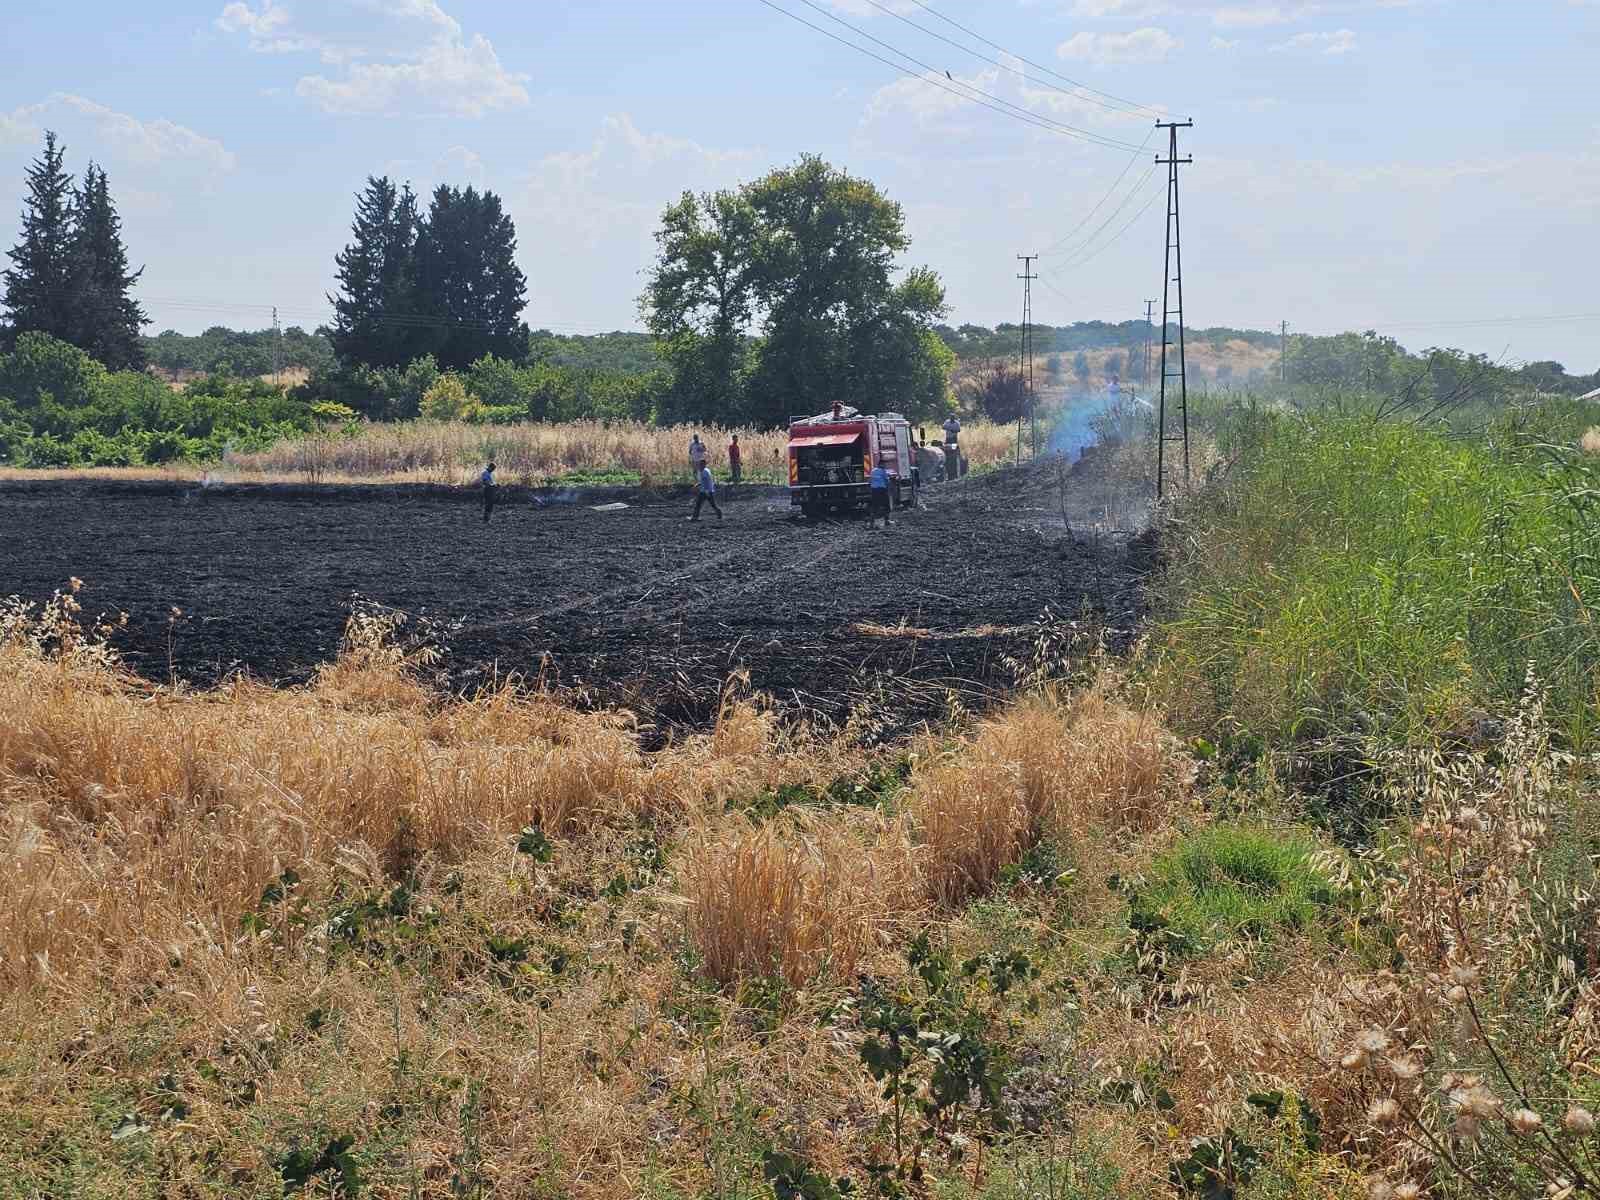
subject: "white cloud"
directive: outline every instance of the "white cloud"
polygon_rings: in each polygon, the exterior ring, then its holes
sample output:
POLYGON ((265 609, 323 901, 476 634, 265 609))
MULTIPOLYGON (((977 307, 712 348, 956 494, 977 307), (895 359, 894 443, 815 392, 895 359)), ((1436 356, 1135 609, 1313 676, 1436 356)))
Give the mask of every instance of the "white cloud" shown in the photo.
POLYGON ((1072 13, 1076 16, 1092 19, 1122 18, 1127 19, 1146 19, 1172 12, 1172 6, 1164 0, 1076 0, 1072 13))
POLYGON ((254 38, 267 38, 289 22, 290 16, 287 10, 276 6, 272 0, 265 0, 259 11, 252 9, 249 4, 240 2, 229 3, 215 21, 215 25, 226 33, 247 32, 254 38))
POLYGON ((517 186, 507 193, 508 206, 520 229, 539 231, 539 236, 524 239, 519 259, 529 277, 529 320, 535 325, 552 320, 571 320, 571 312, 615 312, 620 279, 638 283, 638 270, 654 258, 653 234, 662 211, 688 187, 698 192, 732 186, 757 174, 755 152, 717 149, 684 138, 641 130, 627 113, 606 116, 588 148, 548 154, 534 163, 517 186), (591 267, 573 277, 573 254, 581 252, 591 267))
POLYGON ((301 78, 295 92, 331 113, 368 114, 395 112, 413 98, 422 101, 429 110, 477 118, 494 109, 518 107, 530 102, 522 77, 505 71, 488 39, 476 34, 470 42, 440 41, 425 48, 416 60, 402 63, 354 62, 342 78, 333 80, 319 75, 301 78))
POLYGON ((489 40, 479 33, 466 38, 461 25, 433 0, 340 0, 314 11, 312 28, 299 26, 272 0, 263 0, 259 10, 236 0, 217 18, 216 25, 228 33, 249 33, 249 48, 258 53, 317 53, 325 63, 344 67, 339 76, 307 75, 298 80, 294 93, 333 114, 377 114, 410 111, 479 117, 492 110, 520 107, 529 103, 525 76, 505 69, 489 40))
POLYGON ((905 76, 876 90, 868 103, 863 119, 871 121, 897 113, 905 114, 922 124, 979 107, 970 97, 971 89, 993 95, 1001 74, 998 68, 989 68, 970 76, 954 75, 948 78, 941 74, 932 73, 916 76, 905 76))
POLYGON ((1421 6, 1446 4, 1450 0, 1301 0, 1297 3, 1280 3, 1263 0, 1245 0, 1209 9, 1213 24, 1222 28, 1260 28, 1291 23, 1339 13, 1408 8, 1421 6))
POLYGON ((1328 55, 1341 55, 1352 52, 1357 48, 1356 33, 1348 28, 1333 31, 1300 33, 1283 42, 1273 45, 1270 49, 1277 51, 1315 50, 1328 55))
POLYGON ((143 120, 72 93, 58 92, 41 102, 0 114, 0 143, 20 145, 41 139, 46 125, 55 128, 64 120, 77 124, 82 133, 94 138, 99 148, 91 147, 97 160, 117 157, 142 166, 186 162, 214 171, 225 172, 233 170, 237 158, 218 141, 166 119, 143 120))
POLYGON ((1145 27, 1128 33, 1102 33, 1080 32, 1059 46, 1056 52, 1060 58, 1088 61, 1100 65, 1159 62, 1165 60, 1180 42, 1165 30, 1158 27, 1145 27))
POLYGON ((1254 28, 1287 23, 1307 14, 1305 5, 1292 9, 1276 4, 1255 4, 1246 6, 1225 6, 1212 11, 1213 24, 1223 28, 1254 28))
POLYGON ((1237 48, 1240 44, 1239 39, 1227 39, 1219 36, 1213 35, 1209 41, 1210 48, 1215 51, 1230 51, 1237 48))

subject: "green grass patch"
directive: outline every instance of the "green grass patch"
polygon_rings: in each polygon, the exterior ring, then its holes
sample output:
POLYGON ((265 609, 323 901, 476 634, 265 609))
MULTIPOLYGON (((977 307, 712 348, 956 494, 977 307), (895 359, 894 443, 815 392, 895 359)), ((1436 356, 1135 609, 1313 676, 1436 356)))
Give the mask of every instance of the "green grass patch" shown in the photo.
POLYGON ((1216 824, 1187 835, 1153 863, 1144 884, 1132 890, 1130 923, 1141 937, 1159 940, 1171 954, 1181 957, 1201 954, 1227 941, 1243 939, 1262 942, 1314 928, 1338 896, 1331 881, 1313 859, 1319 845, 1305 832, 1246 825, 1216 824))

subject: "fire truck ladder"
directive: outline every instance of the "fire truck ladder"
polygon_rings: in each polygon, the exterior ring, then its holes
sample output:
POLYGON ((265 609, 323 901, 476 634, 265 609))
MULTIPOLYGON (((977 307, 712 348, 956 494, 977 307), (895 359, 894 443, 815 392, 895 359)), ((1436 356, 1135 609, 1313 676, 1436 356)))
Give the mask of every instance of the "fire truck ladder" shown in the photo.
POLYGON ((1192 162, 1192 157, 1178 157, 1178 129, 1192 127, 1192 121, 1157 123, 1157 127, 1170 130, 1169 155, 1163 159, 1158 155, 1155 162, 1169 166, 1163 293, 1163 310, 1160 389, 1157 442, 1158 463, 1156 489, 1158 502, 1164 495, 1166 482, 1166 448, 1169 443, 1182 443, 1183 477, 1186 487, 1189 480, 1190 462, 1187 414, 1186 369, 1179 207, 1178 166, 1192 162), (1169 424, 1167 396, 1169 379, 1177 381, 1173 421, 1169 424), (1174 348, 1172 333, 1174 317, 1176 321, 1175 361, 1169 362, 1169 349, 1174 348))

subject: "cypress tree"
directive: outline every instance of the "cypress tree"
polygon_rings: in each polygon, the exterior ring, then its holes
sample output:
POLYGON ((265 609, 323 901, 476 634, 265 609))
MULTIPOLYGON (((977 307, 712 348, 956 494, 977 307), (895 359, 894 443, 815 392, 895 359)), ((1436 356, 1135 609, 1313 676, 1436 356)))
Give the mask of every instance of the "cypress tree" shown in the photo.
POLYGON ((4 272, 4 302, 9 314, 5 329, 0 334, 9 348, 19 333, 41 331, 62 340, 70 340, 73 332, 72 207, 72 182, 63 167, 64 151, 53 132, 47 132, 43 153, 26 170, 27 198, 19 241, 7 254, 13 265, 4 272))
POLYGON ((328 296, 336 314, 330 336, 337 354, 345 361, 381 366, 400 366, 409 361, 414 327, 412 272, 418 222, 415 197, 408 185, 399 189, 386 177, 369 177, 365 190, 358 197, 351 242, 335 258, 340 289, 338 296, 328 296))
POLYGON ((81 187, 74 193, 71 212, 72 236, 70 248, 71 300, 68 340, 112 370, 141 369, 147 364, 140 331, 149 321, 141 305, 128 294, 143 271, 129 272, 127 252, 121 236, 121 222, 110 195, 106 171, 90 164, 81 187))
POLYGON ((444 369, 463 369, 486 354, 521 362, 527 358, 529 330, 521 318, 527 280, 515 261, 516 231, 497 194, 442 185, 432 195, 428 216, 418 233, 413 311, 416 317, 412 354, 432 353, 444 369))

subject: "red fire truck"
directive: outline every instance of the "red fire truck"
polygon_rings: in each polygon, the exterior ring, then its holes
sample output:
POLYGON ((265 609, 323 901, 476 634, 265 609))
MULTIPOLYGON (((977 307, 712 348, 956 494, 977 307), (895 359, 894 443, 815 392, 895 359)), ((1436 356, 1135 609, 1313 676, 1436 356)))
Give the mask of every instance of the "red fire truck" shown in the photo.
POLYGON ((818 517, 829 511, 865 507, 869 502, 869 477, 874 465, 883 465, 889 474, 891 501, 898 508, 917 501, 916 449, 908 420, 897 413, 866 415, 853 408, 836 405, 831 412, 812 417, 791 419, 788 447, 789 488, 791 503, 809 517, 818 517))

